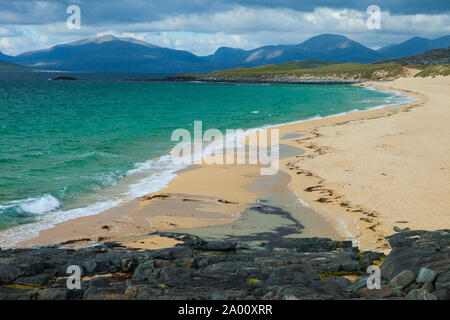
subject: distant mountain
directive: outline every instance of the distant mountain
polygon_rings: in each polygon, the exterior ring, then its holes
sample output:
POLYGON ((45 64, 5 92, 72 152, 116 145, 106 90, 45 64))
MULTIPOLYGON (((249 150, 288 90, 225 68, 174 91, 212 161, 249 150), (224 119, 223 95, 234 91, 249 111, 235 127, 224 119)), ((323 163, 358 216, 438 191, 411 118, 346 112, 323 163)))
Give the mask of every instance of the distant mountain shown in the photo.
POLYGON ((216 65, 221 69, 240 67, 251 67, 269 64, 275 64, 295 60, 308 60, 313 59, 323 61, 348 62, 373 62, 385 57, 376 51, 366 47, 355 41, 351 40, 344 36, 329 34, 323 34, 311 38, 303 43, 294 45, 279 45, 265 46, 250 50, 235 49, 226 47, 219 48, 213 55, 205 57, 210 63, 216 65))
POLYGON ((10 62, 15 59, 14 58, 13 56, 6 55, 1 52, 0 53, 0 61, 10 62))
POLYGON ((301 46, 319 54, 321 52, 328 56, 328 61, 345 62, 358 62, 363 63, 377 61, 382 55, 376 51, 366 47, 359 43, 341 35, 323 34, 311 38, 302 43, 301 46))
POLYGON ((270 45, 248 50, 224 47, 220 48, 212 55, 201 57, 187 51, 164 48, 131 38, 119 38, 112 36, 103 36, 55 46, 48 49, 29 52, 13 57, 0 54, 0 60, 46 70, 90 72, 143 73, 202 73, 240 67, 255 67, 270 64, 277 64, 292 61, 306 60, 329 61, 340 63, 350 62, 367 63, 395 57, 414 54, 437 48, 450 46, 450 36, 432 40, 416 37, 402 43, 385 47, 378 50, 373 50, 342 35, 323 34, 311 38, 299 44, 289 45, 270 45))
POLYGON ((116 72, 137 73, 141 72, 156 73, 191 72, 195 72, 208 71, 208 65, 205 60, 187 51, 176 50, 164 48, 131 38, 118 38, 111 36, 104 36, 97 38, 89 39, 56 46, 49 49, 29 52, 20 55, 14 58, 13 61, 27 66, 48 70, 74 71, 87 72, 116 72))
MULTIPOLYGON (((27 67, 12 63, 3 61, 0 61, 0 72, 15 72, 32 71, 32 69, 27 67)), ((1 55, 0 57, 1 59, 1 55)))
POLYGON ((450 47, 447 48, 437 49, 425 52, 425 53, 398 58, 389 59, 377 62, 378 63, 396 63, 406 65, 417 65, 428 66, 440 64, 450 64, 450 47))
POLYGON ((387 58, 394 58, 408 56, 421 53, 435 49, 442 48, 446 48, 450 46, 450 35, 431 40, 426 38, 418 37, 414 37, 404 42, 397 44, 393 44, 382 48, 377 51, 387 58))

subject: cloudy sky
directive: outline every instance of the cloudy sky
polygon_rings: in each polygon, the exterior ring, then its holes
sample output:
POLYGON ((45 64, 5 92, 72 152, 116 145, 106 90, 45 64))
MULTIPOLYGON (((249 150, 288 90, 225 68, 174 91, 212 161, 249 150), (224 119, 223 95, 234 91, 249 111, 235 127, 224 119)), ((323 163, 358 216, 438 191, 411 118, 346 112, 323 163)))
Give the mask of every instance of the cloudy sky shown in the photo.
POLYGON ((26 51, 46 48, 53 45, 108 34, 120 36, 132 37, 165 47, 188 50, 199 55, 212 54, 218 47, 227 46, 248 49, 269 44, 290 44, 299 43, 315 35, 323 33, 333 33, 342 34, 372 48, 376 48, 395 42, 401 42, 415 35, 430 38, 434 38, 450 34, 450 0, 444 0, 251 0, 37 0, 0 0, 0 51, 7 54, 15 55, 26 51), (69 16, 66 12, 67 6, 76 4, 81 8, 81 30, 67 29, 66 21, 69 16), (378 5, 381 10, 381 30, 368 30, 366 23, 368 16, 366 12, 369 5, 378 5))

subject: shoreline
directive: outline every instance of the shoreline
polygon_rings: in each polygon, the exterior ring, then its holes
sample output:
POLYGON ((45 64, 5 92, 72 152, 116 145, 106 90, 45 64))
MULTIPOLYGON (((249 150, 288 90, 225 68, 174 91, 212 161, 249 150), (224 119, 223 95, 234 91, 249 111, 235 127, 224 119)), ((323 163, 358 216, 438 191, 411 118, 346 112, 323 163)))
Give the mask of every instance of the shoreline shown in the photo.
MULTIPOLYGON (((228 220, 224 223, 231 223, 239 219, 241 215, 251 204, 255 202, 260 194, 254 192, 250 193, 246 190, 247 182, 251 183, 252 181, 242 182, 242 175, 247 176, 254 174, 257 168, 249 166, 243 166, 246 168, 243 171, 236 173, 237 178, 240 189, 241 195, 232 195, 229 191, 217 190, 211 200, 201 199, 200 200, 195 198, 196 194, 192 192, 182 199, 190 199, 186 202, 199 202, 203 206, 200 210, 207 213, 207 220, 200 220, 199 217, 190 218, 191 220, 178 217, 158 216, 152 217, 152 220, 146 219, 142 220, 138 213, 142 214, 143 210, 139 210, 139 206, 147 207, 145 205, 137 205, 138 199, 132 201, 134 205, 126 204, 124 206, 118 205, 123 209, 136 212, 134 217, 145 224, 147 222, 158 230, 163 230, 186 229, 186 225, 188 229, 203 228, 207 226, 223 225, 224 220, 228 220), (217 202, 222 199, 227 203, 228 208, 223 207, 224 203, 221 203, 221 208, 218 208, 217 203, 211 203, 213 202, 217 202), (185 226, 180 228, 169 225, 171 224, 179 226, 185 226), (234 214, 238 211, 240 214, 234 214), (230 195, 232 197, 225 197, 230 195)), ((425 102, 420 100, 418 101, 398 106, 376 107, 376 109, 359 111, 342 115, 334 115, 319 119, 305 120, 301 120, 291 123, 270 126, 272 128, 276 128, 287 134, 294 132, 300 128, 293 128, 300 125, 302 130, 307 130, 316 127, 322 127, 332 125, 344 121, 351 121, 373 116, 380 112, 387 113, 391 112, 394 109, 400 108, 401 109, 412 108, 411 104, 414 105, 418 105, 425 102)), ((207 176, 213 175, 216 176, 224 168, 212 168, 212 170, 205 169, 212 166, 203 166, 192 170, 188 170, 178 175, 178 177, 171 181, 167 187, 153 194, 162 194, 167 193, 172 194, 177 194, 176 190, 181 191, 186 190, 186 182, 183 187, 183 183, 179 180, 186 180, 188 185, 193 186, 189 181, 196 181, 201 174, 196 174, 200 171, 205 171, 207 176), (192 177, 187 177, 185 176, 191 172, 192 177), (174 181, 178 181, 177 183, 173 184, 174 181)), ((102 219, 94 219, 92 218, 100 216, 104 217, 106 213, 112 217, 117 218, 119 209, 111 209, 96 215, 66 221, 61 224, 57 225, 57 229, 64 230, 64 228, 60 229, 62 224, 67 228, 69 224, 72 225, 74 221, 79 220, 78 222, 84 219, 92 221, 79 224, 80 228, 83 225, 90 224, 94 221, 97 223, 103 223, 102 219)), ((323 213, 323 208, 308 198, 305 201, 305 194, 300 192, 295 186, 299 184, 295 181, 299 179, 294 179, 294 188, 291 187, 292 180, 289 187, 295 194, 299 195, 301 199, 311 206, 317 212, 321 215, 329 219, 329 215, 323 213)), ((280 169, 291 174, 291 178, 296 178, 297 174, 293 174, 289 167, 290 161, 292 161, 292 158, 282 159, 280 169)), ((155 247, 161 247, 161 239, 158 240, 157 236, 147 236, 143 235, 137 236, 131 236, 129 232, 128 235, 124 237, 111 237, 114 239, 121 239, 126 242, 127 237, 150 238, 159 241, 159 246, 155 247)), ((105 229, 105 236, 100 235, 99 238, 103 237, 104 241, 112 238, 106 235, 111 233, 111 230, 105 229)), ((295 146, 297 139, 291 139, 282 142, 290 145, 295 146)), ((198 195, 211 193, 211 188, 207 188, 199 191, 198 195)), ((413 94, 413 91, 403 90, 396 91, 409 95, 413 94)), ((338 224, 334 223, 333 228, 342 229, 338 224)), ((339 233, 348 239, 348 234, 346 235, 340 230, 339 233)), ((169 202, 175 202, 172 205, 176 206, 176 197, 169 202)), ((157 202, 166 201, 162 198, 155 201, 157 202)), ((43 239, 42 234, 47 232, 42 232, 38 238, 43 239)), ((126 215, 126 219, 134 219, 128 215, 126 215)), ((146 232, 155 232, 151 229, 147 229, 146 232)), ((199 208, 193 208, 193 212, 198 211, 199 208)), ((26 244, 36 244, 36 242, 23 243, 26 244)), ((220 181, 224 181, 225 177, 219 179, 220 181)), ((183 195, 183 192, 177 192, 182 195, 183 195)), ((236 183, 232 186, 236 188, 236 183)), ((158 208, 158 205, 152 205, 158 208)), ((166 206, 167 202, 162 207, 166 206)), ((168 245, 163 243, 162 245, 168 245)), ((184 171, 185 169, 180 170, 184 171)))
MULTIPOLYGON (((139 191, 140 195, 134 195, 132 199, 124 199, 123 197, 106 201, 112 204, 102 203, 98 202, 89 204, 85 209, 89 212, 83 213, 75 212, 79 209, 75 207, 64 210, 56 210, 58 216, 55 218, 57 222, 53 224, 53 219, 50 214, 41 221, 38 221, 35 228, 31 229, 31 232, 37 236, 40 231, 50 229, 56 225, 64 222, 94 215, 99 214, 108 209, 132 201, 137 197, 145 194, 139 191), (70 213, 70 217, 66 220, 63 215, 66 213, 70 213), (100 207, 103 207, 102 211, 98 211, 100 207)), ((15 226, 6 230, 6 241, 2 241, 2 246, 7 247, 14 246, 18 243, 29 240, 32 237, 28 236, 21 236, 20 242, 12 240, 15 232, 22 234, 30 230, 27 228, 27 224, 15 226)), ((272 128, 293 123, 300 123, 317 119, 314 117, 281 124, 269 124, 254 128, 246 129, 247 132, 255 131, 272 128)), ((354 109, 347 112, 324 116, 319 119, 323 119, 338 116, 356 112, 363 112, 366 110, 358 110, 354 109)), ((187 168, 170 170, 169 175, 175 176, 186 169, 187 168)), ((174 178, 172 176, 169 181, 164 181, 162 189, 174 178)), ((168 156, 164 154, 161 158, 153 160, 159 160, 168 156)), ((140 184, 140 180, 135 180, 137 181, 136 185, 140 184)), ((154 192, 159 192, 161 188, 159 185, 159 190, 154 192)), ((373 108, 381 108, 377 106, 373 108)))
POLYGON ((338 78, 314 78, 312 77, 296 78, 287 77, 283 78, 236 78, 222 77, 200 76, 173 76, 168 78, 156 79, 126 79, 122 81, 135 82, 189 82, 196 83, 200 82, 207 83, 234 83, 257 84, 303 84, 326 85, 358 84, 364 81, 367 79, 351 80, 346 80, 338 78))
MULTIPOLYGON (((354 245, 364 249, 381 251, 385 253, 389 251, 388 243, 385 239, 385 235, 378 234, 373 226, 378 222, 374 219, 366 220, 366 216, 374 218, 373 213, 358 204, 354 205, 341 195, 336 194, 333 184, 327 184, 326 179, 313 172, 304 170, 292 161, 286 161, 282 164, 293 177, 300 175, 302 179, 297 179, 289 188, 296 193, 300 199, 321 215, 332 221, 333 225, 339 234, 346 239, 353 241, 354 245), (360 213, 355 216, 347 215, 350 210, 360 213), (335 203, 330 204, 330 198, 338 199, 339 205, 335 203), (364 234, 360 229, 369 229, 364 234)), ((412 101, 403 104, 372 108, 358 112, 328 117, 329 121, 311 120, 306 128, 302 128, 306 134, 294 141, 304 147, 304 141, 312 141, 321 136, 317 131, 321 128, 340 126, 356 122, 362 122, 372 119, 389 117, 394 114, 405 112, 422 105, 428 100, 425 95, 409 90, 404 90, 391 87, 387 88, 383 85, 390 82, 372 82, 353 85, 369 87, 379 91, 404 94, 414 98, 412 101)), ((311 159, 318 155, 326 154, 334 146, 319 146, 312 142, 305 148, 307 152, 302 158, 311 159)), ((290 125, 280 125, 285 130, 291 130, 290 125)))

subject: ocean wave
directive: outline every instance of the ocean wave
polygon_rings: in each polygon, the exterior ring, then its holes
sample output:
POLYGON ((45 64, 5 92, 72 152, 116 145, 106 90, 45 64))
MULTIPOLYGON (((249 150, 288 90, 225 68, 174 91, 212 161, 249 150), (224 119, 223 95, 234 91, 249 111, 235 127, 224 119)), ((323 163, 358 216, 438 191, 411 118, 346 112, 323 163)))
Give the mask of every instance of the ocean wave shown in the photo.
POLYGON ((10 201, 0 205, 0 214, 7 210, 11 212, 12 211, 18 214, 25 213, 29 213, 37 215, 46 213, 54 210, 60 207, 61 205, 60 201, 55 197, 49 194, 45 194, 39 197, 28 198, 21 200, 10 201))
POLYGON ((17 225, 1 231, 0 234, 0 247, 11 247, 21 242, 37 237, 40 231, 52 228, 54 226, 65 221, 91 215, 97 214, 113 207, 121 203, 119 200, 109 200, 111 201, 98 202, 86 207, 67 210, 58 210, 44 215, 40 217, 39 221, 25 224, 17 225))
POLYGON ((47 194, 37 198, 33 198, 25 200, 24 202, 20 204, 20 209, 25 212, 36 214, 41 214, 49 212, 54 210, 61 206, 61 204, 58 199, 49 194, 47 194))
MULTIPOLYGON (((37 221, 30 223, 19 225, 0 231, 0 246, 7 247, 13 246, 20 242, 31 239, 38 236, 40 231, 45 230, 65 221, 87 216, 98 214, 122 203, 132 200, 149 193, 155 192, 163 188, 173 179, 178 175, 175 172, 187 166, 173 164, 169 155, 165 155, 159 159, 151 160, 135 164, 135 169, 131 169, 123 176, 132 179, 127 181, 126 192, 118 193, 112 193, 109 195, 110 199, 106 199, 84 206, 67 210, 57 209, 61 207, 61 203, 54 197, 48 194, 38 198, 31 198, 24 200, 6 204, 0 206, 0 212, 8 207, 15 206, 18 213, 22 210, 36 215, 37 221)), ((104 179, 106 176, 106 181, 113 182, 110 175, 100 175, 99 178, 104 179)))
POLYGON ((158 159, 154 159, 143 162, 136 163, 135 168, 127 171, 125 176, 130 177, 138 175, 140 176, 145 175, 134 182, 130 183, 128 186, 128 197, 135 198, 158 191, 164 187, 173 179, 177 176, 176 172, 186 167, 188 164, 174 164, 170 155, 165 155, 158 159))

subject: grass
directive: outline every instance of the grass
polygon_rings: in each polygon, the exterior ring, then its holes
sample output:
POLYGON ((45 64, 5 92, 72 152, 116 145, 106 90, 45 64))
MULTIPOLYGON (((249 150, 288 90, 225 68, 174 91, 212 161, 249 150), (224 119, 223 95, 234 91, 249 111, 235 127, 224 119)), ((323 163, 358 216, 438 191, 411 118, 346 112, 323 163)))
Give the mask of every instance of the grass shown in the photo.
POLYGON ((248 68, 238 68, 229 70, 215 71, 205 76, 233 78, 275 78, 310 77, 325 78, 358 79, 363 78, 367 79, 386 78, 394 78, 400 75, 403 71, 402 66, 395 64, 371 64, 349 63, 342 63, 322 62, 309 60, 303 61, 296 61, 274 65, 266 65, 258 67, 248 68))
POLYGON ((439 75, 446 76, 450 75, 450 64, 439 64, 441 65, 428 66, 423 68, 423 70, 415 75, 415 77, 430 77, 428 76, 434 77, 439 75))

